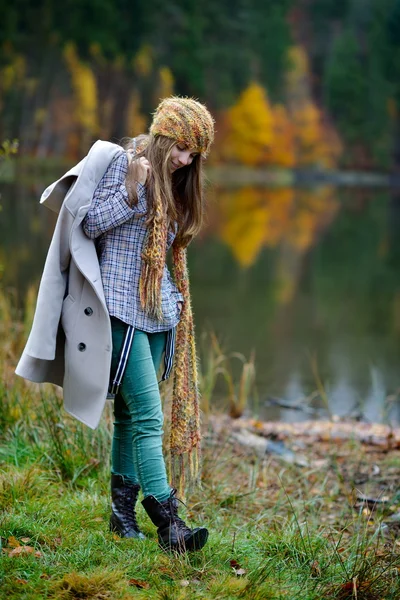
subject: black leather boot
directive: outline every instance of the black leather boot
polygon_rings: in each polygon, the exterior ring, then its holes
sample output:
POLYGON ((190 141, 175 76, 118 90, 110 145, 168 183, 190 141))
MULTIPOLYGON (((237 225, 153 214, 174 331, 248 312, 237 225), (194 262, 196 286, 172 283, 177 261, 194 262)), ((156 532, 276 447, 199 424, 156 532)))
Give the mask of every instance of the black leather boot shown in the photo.
POLYGON ((154 496, 147 496, 142 502, 142 504, 153 523, 158 529, 158 538, 160 546, 166 550, 171 550, 182 553, 188 551, 200 550, 206 543, 208 536, 208 530, 202 527, 190 529, 178 515, 178 501, 175 488, 168 499, 160 503, 154 496))
POLYGON ((135 506, 140 488, 139 485, 124 483, 123 476, 111 474, 111 481, 112 511, 110 519, 110 530, 115 532, 123 538, 130 538, 145 539, 144 535, 139 528, 136 519, 135 506))

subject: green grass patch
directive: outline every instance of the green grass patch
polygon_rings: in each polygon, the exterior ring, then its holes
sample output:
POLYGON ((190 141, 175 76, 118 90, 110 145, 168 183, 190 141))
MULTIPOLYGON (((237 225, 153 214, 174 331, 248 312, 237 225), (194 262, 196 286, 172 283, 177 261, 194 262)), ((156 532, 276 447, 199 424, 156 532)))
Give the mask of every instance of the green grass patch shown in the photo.
POLYGON ((68 416, 63 409, 59 392, 51 386, 36 386, 13 377, 13 367, 25 334, 22 326, 9 327, 8 314, 1 302, 0 331, 14 332, 0 348, 1 379, 0 390, 0 534, 1 538, 0 599, 138 599, 179 600, 183 599, 316 600, 326 599, 393 600, 400 598, 400 451, 394 449, 389 452, 350 441, 340 443, 292 440, 293 444, 302 442, 301 452, 306 458, 306 467, 283 463, 278 457, 260 456, 232 441, 229 428, 216 430, 205 418, 204 427, 202 486, 188 495, 182 514, 191 525, 206 525, 210 531, 209 541, 201 552, 179 556, 165 553, 158 547, 155 529, 139 503, 137 520, 148 539, 142 541, 121 539, 109 531, 110 497, 110 451, 112 432, 111 404, 107 406, 101 426, 93 432, 68 416), (358 501, 361 492, 370 499, 367 503, 358 501))

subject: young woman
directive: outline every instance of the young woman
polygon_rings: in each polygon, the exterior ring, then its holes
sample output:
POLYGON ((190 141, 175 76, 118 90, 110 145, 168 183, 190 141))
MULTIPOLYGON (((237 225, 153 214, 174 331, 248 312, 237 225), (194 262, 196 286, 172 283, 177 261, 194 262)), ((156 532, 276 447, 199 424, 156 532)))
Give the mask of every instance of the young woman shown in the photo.
POLYGON ((131 140, 123 152, 112 160, 96 189, 89 209, 82 222, 83 230, 87 237, 95 241, 105 298, 111 321, 112 336, 111 391, 114 395, 114 429, 111 478, 112 512, 109 526, 122 537, 143 538, 136 520, 135 506, 140 488, 144 498, 142 503, 151 520, 158 529, 159 544, 166 549, 181 551, 201 549, 207 541, 208 532, 205 527, 190 529, 178 515, 176 492, 168 483, 162 450, 163 418, 157 374, 164 354, 164 379, 169 376, 174 358, 174 388, 172 406, 170 449, 174 465, 182 474, 184 456, 190 456, 191 469, 196 469, 196 453, 200 438, 195 345, 185 249, 201 228, 204 210, 202 186, 202 163, 212 144, 214 132, 213 119, 204 105, 190 98, 171 97, 163 100, 155 111, 149 134, 131 140), (174 280, 166 265, 166 253, 172 246, 174 280))

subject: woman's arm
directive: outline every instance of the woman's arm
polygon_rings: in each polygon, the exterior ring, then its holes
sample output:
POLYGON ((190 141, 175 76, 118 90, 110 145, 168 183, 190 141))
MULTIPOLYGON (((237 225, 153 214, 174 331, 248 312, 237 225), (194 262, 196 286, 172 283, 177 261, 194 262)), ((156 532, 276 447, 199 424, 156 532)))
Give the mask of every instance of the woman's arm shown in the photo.
POLYGON ((131 219, 136 214, 144 210, 137 210, 145 194, 145 188, 143 184, 137 183, 138 201, 137 205, 130 207, 128 193, 125 184, 128 162, 127 155, 124 153, 111 163, 97 187, 94 193, 91 206, 82 223, 84 232, 89 238, 94 239, 107 231, 116 227, 131 219))

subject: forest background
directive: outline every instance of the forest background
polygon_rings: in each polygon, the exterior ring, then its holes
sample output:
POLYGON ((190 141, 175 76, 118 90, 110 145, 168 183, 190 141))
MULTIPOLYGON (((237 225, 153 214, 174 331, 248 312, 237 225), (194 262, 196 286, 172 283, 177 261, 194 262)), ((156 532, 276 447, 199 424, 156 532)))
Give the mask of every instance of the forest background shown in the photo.
POLYGON ((0 139, 20 139, 20 154, 39 158, 58 157, 79 158, 96 138, 115 139, 145 131, 151 115, 160 98, 174 93, 193 96, 205 101, 217 119, 217 140, 212 159, 213 163, 243 163, 250 166, 317 167, 350 167, 359 169, 390 170, 400 161, 400 149, 398 140, 400 92, 400 0, 223 0, 204 2, 185 0, 135 2, 124 0, 45 0, 33 3, 28 0, 0 1, 0 139))

